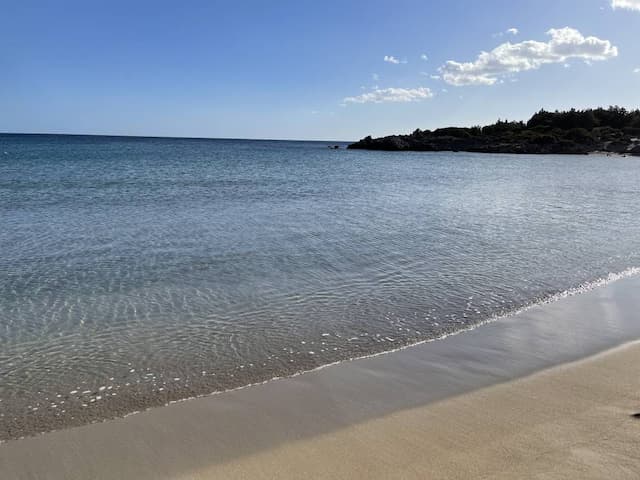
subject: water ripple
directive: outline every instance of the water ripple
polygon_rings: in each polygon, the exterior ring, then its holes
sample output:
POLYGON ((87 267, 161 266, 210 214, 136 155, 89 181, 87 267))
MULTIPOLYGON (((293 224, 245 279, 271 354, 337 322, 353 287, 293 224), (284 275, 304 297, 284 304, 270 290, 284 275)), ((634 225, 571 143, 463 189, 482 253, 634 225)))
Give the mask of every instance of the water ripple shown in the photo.
POLYGON ((0 165, 0 434, 1 439, 101 419, 208 392, 224 390, 306 370, 341 360, 390 350, 465 329, 597 279, 640 263, 640 164, 634 159, 603 157, 549 157, 331 151, 319 143, 93 138, 0 135, 0 148, 11 153, 0 165))

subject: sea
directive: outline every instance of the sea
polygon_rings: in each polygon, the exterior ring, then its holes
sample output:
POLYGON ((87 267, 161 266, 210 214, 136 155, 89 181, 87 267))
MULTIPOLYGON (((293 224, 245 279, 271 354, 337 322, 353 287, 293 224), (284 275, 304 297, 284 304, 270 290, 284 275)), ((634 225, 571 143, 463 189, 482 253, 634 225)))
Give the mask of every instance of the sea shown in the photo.
POLYGON ((640 157, 503 155, 443 152, 380 152, 345 149, 346 143, 322 142, 0 134, 0 441, 121 416, 179 400, 259 383, 363 356, 373 355, 456 333, 613 277, 635 273, 640 265, 640 157))

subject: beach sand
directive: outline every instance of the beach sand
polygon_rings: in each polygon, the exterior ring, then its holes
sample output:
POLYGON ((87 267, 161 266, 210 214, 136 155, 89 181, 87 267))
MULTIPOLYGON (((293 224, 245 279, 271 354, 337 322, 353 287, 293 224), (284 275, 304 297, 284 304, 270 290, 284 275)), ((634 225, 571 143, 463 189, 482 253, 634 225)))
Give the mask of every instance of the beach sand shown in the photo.
POLYGON ((491 387, 426 406, 397 413, 314 438, 293 443, 179 477, 183 479, 236 478, 327 478, 476 479, 480 478, 505 479, 640 479, 640 421, 631 415, 640 412, 640 344, 636 343, 583 361, 554 368, 526 378, 491 387))
POLYGON ((0 444, 0 479, 29 480, 269 478, 577 478, 640 478, 640 420, 631 415, 640 412, 640 344, 629 341, 640 338, 640 276, 636 275, 543 305, 454 336, 382 355, 345 362, 298 376, 157 408, 124 418, 57 431, 0 444))

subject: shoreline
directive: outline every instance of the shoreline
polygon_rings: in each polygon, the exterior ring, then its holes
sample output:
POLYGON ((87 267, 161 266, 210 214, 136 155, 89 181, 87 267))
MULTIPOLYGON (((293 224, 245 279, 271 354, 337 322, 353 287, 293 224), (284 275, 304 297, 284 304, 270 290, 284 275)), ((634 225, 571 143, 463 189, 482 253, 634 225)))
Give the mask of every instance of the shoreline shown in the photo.
POLYGON ((423 407, 530 375, 538 371, 584 358, 640 337, 640 329, 634 313, 640 309, 640 301, 635 294, 640 284, 640 276, 631 276, 581 294, 563 298, 555 302, 534 306, 520 313, 447 338, 386 354, 341 363, 304 374, 233 391, 176 403, 123 418, 7 442, 0 446, 0 472, 11 478, 171 478, 235 461, 302 440, 309 440, 402 412, 423 407))
POLYGON ((640 157, 640 153, 622 152, 618 152, 603 150, 587 150, 579 152, 532 152, 517 150, 484 150, 446 149, 448 148, 427 150, 415 149, 403 149, 399 150, 390 148, 389 149, 375 148, 361 148, 359 147, 352 150, 359 150, 385 152, 402 153, 408 152, 417 153, 461 153, 483 155, 504 155, 527 156, 532 156, 536 157, 543 156, 559 156, 566 157, 575 156, 579 157, 590 156, 613 157, 620 158, 636 158, 640 157))
POLYGON ((78 422, 38 431, 31 430, 20 436, 5 436, 0 433, 0 444, 64 430, 70 428, 76 428, 88 425, 112 421, 146 412, 150 410, 169 406, 178 403, 234 392, 241 390, 316 372, 328 368, 355 361, 361 361, 402 351, 422 346, 429 343, 442 341, 450 337, 466 333, 493 323, 503 321, 508 318, 520 315, 529 310, 555 302, 571 296, 583 294, 597 288, 609 285, 614 282, 640 274, 640 267, 629 267, 622 271, 609 274, 547 296, 532 303, 526 304, 505 314, 496 314, 481 321, 433 338, 429 338, 390 349, 366 354, 319 365, 311 369, 303 370, 287 375, 278 376, 221 390, 216 390, 176 399, 172 399, 164 403, 127 411, 118 415, 109 414, 101 418, 88 419, 78 418, 78 422))
POLYGON ((640 453, 636 448, 640 422, 640 386, 632 369, 624 367, 640 362, 640 341, 634 341, 578 361, 560 365, 508 382, 488 387, 428 405, 395 413, 313 438, 298 441, 221 464, 194 471, 176 478, 182 480, 225 478, 299 478, 310 475, 314 478, 411 478, 420 479, 483 478, 508 479, 512 478, 585 479, 636 479, 640 473, 640 453))

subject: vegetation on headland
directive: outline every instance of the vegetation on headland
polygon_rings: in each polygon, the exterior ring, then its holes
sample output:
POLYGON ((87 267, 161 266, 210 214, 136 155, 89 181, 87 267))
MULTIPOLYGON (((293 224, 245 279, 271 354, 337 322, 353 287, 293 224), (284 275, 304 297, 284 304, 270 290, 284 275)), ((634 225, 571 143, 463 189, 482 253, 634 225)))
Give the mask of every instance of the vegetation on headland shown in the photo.
POLYGON ((424 151, 463 151, 489 153, 558 154, 585 154, 593 152, 640 155, 640 110, 629 110, 615 105, 607 108, 561 111, 552 112, 541 110, 532 116, 528 122, 500 120, 491 125, 466 128, 454 127, 442 128, 431 131, 418 129, 408 135, 395 135, 379 138, 367 137, 347 147, 353 149, 386 150, 399 151, 403 150, 424 151))

